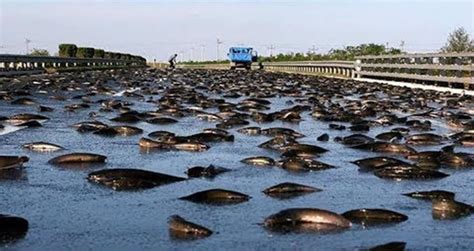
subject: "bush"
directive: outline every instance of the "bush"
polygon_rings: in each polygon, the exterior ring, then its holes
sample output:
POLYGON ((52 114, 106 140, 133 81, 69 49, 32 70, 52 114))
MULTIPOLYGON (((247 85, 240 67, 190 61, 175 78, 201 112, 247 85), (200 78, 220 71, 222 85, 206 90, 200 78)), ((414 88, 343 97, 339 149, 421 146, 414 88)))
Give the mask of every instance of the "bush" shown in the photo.
POLYGON ((451 33, 450 32, 448 40, 446 44, 442 49, 441 47, 441 51, 446 53, 453 52, 473 52, 474 50, 474 40, 470 40, 469 33, 462 27, 455 30, 451 33))
POLYGON ((59 56, 62 57, 76 57, 77 51, 78 49, 76 45, 74 44, 60 44, 59 47, 59 56))
POLYGON ((94 53, 93 57, 96 58, 104 58, 105 52, 104 50, 100 49, 94 49, 94 53))
POLYGON ((110 52, 111 58, 112 59, 120 59, 120 54, 115 52, 110 52))
POLYGON ((94 48, 86 47, 80 47, 77 49, 77 53, 76 56, 80 58, 92 58, 94 55, 94 48))
POLYGON ((112 59, 112 54, 114 53, 110 52, 106 52, 108 51, 104 52, 104 58, 108 59, 112 59))
POLYGON ((132 60, 132 57, 134 57, 130 54, 124 54, 124 59, 126 60, 130 60, 128 61, 132 60))
POLYGON ((44 49, 40 49, 34 48, 30 54, 28 55, 35 56, 50 56, 50 55, 48 51, 44 49))

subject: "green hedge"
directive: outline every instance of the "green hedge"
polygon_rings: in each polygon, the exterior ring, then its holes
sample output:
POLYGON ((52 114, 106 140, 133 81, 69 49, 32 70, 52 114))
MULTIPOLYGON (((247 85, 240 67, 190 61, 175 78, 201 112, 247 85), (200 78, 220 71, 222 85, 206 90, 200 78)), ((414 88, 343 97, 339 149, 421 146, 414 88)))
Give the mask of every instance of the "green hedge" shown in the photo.
POLYGON ((75 55, 79 58, 92 58, 94 55, 94 48, 86 47, 79 47, 77 50, 77 54, 75 55))
POLYGON ((59 56, 62 57, 76 57, 76 54, 78 50, 78 47, 74 44, 59 44, 59 56))
POLYGON ((94 49, 94 53, 93 57, 96 58, 104 58, 105 52, 104 50, 100 49, 94 49))
POLYGON ((59 44, 59 55, 62 57, 67 57, 90 58, 98 58, 115 59, 145 63, 146 63, 146 59, 142 57, 137 55, 133 55, 125 53, 112 52, 108 51, 104 51, 103 49, 99 49, 88 47, 78 47, 73 44, 59 44))

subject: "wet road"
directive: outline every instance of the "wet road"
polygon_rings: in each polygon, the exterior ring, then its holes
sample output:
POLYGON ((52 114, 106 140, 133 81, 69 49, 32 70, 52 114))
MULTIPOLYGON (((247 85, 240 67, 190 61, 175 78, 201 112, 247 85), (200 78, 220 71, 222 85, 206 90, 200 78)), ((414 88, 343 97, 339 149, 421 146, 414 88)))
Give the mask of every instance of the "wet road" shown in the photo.
MULTIPOLYGON (((62 108, 72 100, 59 101, 49 99, 47 94, 37 94, 33 96, 38 103, 55 108, 54 112, 42 113, 51 118, 38 128, 27 128, 0 135, 0 155, 26 155, 31 159, 16 177, 3 177, 0 181, 0 213, 14 214, 28 219, 30 228, 25 238, 3 247, 7 249, 32 250, 67 250, 180 249, 189 248, 203 250, 303 249, 308 250, 365 248, 393 241, 405 241, 409 249, 471 249, 474 245, 474 220, 473 216, 451 221, 437 221, 431 217, 431 204, 400 195, 415 191, 441 189, 455 192, 457 199, 470 204, 474 203, 474 172, 470 169, 463 170, 443 169, 452 176, 443 179, 431 181, 394 181, 380 179, 369 173, 362 173, 350 161, 380 154, 348 148, 333 141, 333 137, 351 135, 350 131, 328 130, 328 122, 317 121, 307 112, 302 113, 303 120, 299 123, 276 122, 260 124, 251 121, 250 126, 291 128, 306 135, 298 142, 318 145, 330 150, 317 159, 338 168, 321 171, 298 174, 288 172, 279 168, 257 168, 238 162, 245 157, 261 155, 279 159, 279 153, 256 147, 271 138, 263 136, 247 136, 236 132, 236 128, 228 130, 235 136, 235 142, 210 143, 211 147, 207 152, 149 151, 138 148, 138 140, 152 131, 165 130, 181 135, 189 135, 215 126, 215 122, 202 121, 193 116, 180 118, 178 123, 170 125, 156 125, 140 122, 133 125, 145 130, 142 135, 114 138, 79 133, 70 125, 90 119, 88 114, 99 109, 101 104, 91 103, 91 108, 69 112, 62 108), (299 233, 280 234, 267 231, 260 224, 269 215, 290 207, 316 207, 340 213, 357 208, 386 208, 408 215, 408 221, 393 226, 366 228, 356 225, 347 231, 333 234, 299 233), (137 192, 118 192, 86 181, 87 173, 102 168, 139 168, 184 177, 187 167, 214 164, 233 170, 212 179, 193 179, 137 192), (222 188, 238 191, 253 196, 247 203, 221 207, 197 204, 176 199, 195 192, 213 188, 222 188), (169 236, 167 218, 176 213, 187 219, 210 228, 217 233, 206 239, 191 241, 174 240, 169 236), (92 152, 105 155, 109 158, 104 166, 70 169, 46 164, 53 157, 70 152, 92 152), (260 191, 281 182, 294 182, 321 188, 322 192, 314 193, 288 200, 278 200, 267 196, 260 191), (20 145, 35 141, 44 141, 64 146, 66 151, 52 153, 37 153, 22 149, 20 145), (324 133, 331 135, 329 142, 318 142, 315 138, 324 133)), ((36 113, 36 107, 11 105, 9 101, 0 101, 0 117, 20 113, 36 113)), ((271 111, 277 111, 290 106, 285 103, 295 97, 275 97, 267 99, 272 102, 271 111)), ((155 110, 157 105, 144 102, 137 98, 125 98, 134 103, 133 108, 138 111, 155 110)), ((455 132, 442 121, 432 118, 434 132, 445 134, 455 132)), ((101 113, 96 119, 112 125, 121 124, 110 121, 117 113, 101 113)), ((374 127, 366 134, 373 137, 396 126, 374 127)), ((170 79, 157 78, 147 80, 154 85, 169 86, 170 79)), ((442 146, 415 146, 417 150, 438 149, 442 146)), ((474 153, 473 148, 459 147, 455 151, 474 153)), ((225 99, 236 104, 245 97, 225 99)), ((123 86, 111 84, 117 92, 124 90, 123 86)), ((97 100, 112 96, 98 95, 90 98, 97 100)), ((159 94, 145 96, 158 98, 159 94)), ((215 107, 205 111, 216 112, 215 107)), ((208 95, 218 97, 217 93, 208 95)))

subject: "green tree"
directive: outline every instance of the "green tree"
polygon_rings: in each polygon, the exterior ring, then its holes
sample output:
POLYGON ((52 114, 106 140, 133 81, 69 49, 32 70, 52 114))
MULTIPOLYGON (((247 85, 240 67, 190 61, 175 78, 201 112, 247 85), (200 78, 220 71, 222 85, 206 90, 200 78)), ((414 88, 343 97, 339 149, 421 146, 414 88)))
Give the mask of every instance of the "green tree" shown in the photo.
POLYGON ((76 57, 77 50, 77 46, 74 44, 59 44, 59 56, 62 57, 76 57))
POLYGON ((440 49, 443 52, 470 52, 474 51, 474 41, 469 39, 469 35, 466 30, 462 27, 460 27, 453 31, 449 36, 446 45, 440 49))
POLYGON ((34 48, 29 54, 29 55, 34 56, 50 56, 49 52, 48 51, 44 49, 40 49, 34 48))
POLYGON ((79 58, 92 58, 94 55, 94 48, 86 47, 78 47, 77 50, 76 56, 79 58))

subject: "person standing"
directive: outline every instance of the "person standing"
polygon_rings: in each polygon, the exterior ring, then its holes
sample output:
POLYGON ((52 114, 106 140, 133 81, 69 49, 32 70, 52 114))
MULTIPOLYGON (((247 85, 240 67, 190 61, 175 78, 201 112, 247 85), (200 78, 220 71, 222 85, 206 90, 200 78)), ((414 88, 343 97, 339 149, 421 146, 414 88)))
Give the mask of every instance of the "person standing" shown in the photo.
POLYGON ((169 67, 172 69, 176 68, 175 67, 176 61, 176 57, 177 59, 178 54, 175 54, 171 56, 168 62, 169 62, 169 67))

